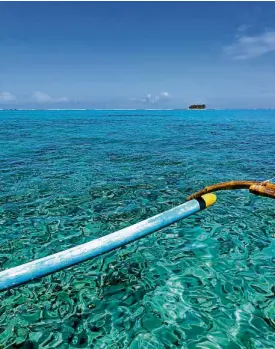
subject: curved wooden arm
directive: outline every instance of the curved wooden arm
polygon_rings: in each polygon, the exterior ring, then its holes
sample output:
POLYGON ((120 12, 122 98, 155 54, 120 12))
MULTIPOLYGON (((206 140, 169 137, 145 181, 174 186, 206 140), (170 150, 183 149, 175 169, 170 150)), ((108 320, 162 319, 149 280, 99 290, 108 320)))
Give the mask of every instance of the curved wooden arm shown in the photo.
POLYGON ((256 195, 258 195, 275 199, 275 184, 274 184, 266 182, 260 185, 256 184, 253 184, 249 189, 250 192, 256 195))
POLYGON ((249 189, 250 192, 256 195, 259 195, 268 197, 273 198, 275 199, 275 184, 267 182, 249 181, 227 181, 229 182, 224 182, 205 187, 205 188, 189 196, 186 200, 188 201, 192 199, 196 199, 207 193, 223 190, 249 189))

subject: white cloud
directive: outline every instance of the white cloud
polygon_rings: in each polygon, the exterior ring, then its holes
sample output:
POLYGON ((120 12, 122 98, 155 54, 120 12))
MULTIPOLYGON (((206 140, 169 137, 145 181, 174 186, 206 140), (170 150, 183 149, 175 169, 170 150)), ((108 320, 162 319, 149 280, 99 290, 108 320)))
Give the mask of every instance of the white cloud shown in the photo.
POLYGON ((144 97, 146 98, 141 98, 140 101, 144 103, 151 103, 153 104, 157 102, 159 98, 157 97, 159 96, 154 96, 150 94, 148 94, 144 97))
POLYGON ((247 31, 250 27, 250 26, 246 24, 244 24, 240 25, 237 29, 238 34, 239 33, 243 33, 247 31))
POLYGON ((15 101, 16 99, 16 97, 12 94, 9 92, 0 92, 0 102, 8 102, 15 101))
POLYGON ((147 104, 156 104, 158 102, 167 100, 171 99, 171 94, 168 92, 162 92, 158 95, 154 96, 152 94, 148 94, 144 97, 139 99, 133 98, 132 100, 147 104))
POLYGON ((48 95, 42 92, 38 91, 34 92, 32 97, 34 98, 32 99, 36 99, 34 100, 40 103, 44 103, 51 102, 52 100, 52 98, 48 95))
POLYGON ((160 98, 165 99, 170 99, 171 97, 170 93, 168 92, 164 92, 160 93, 160 98))
POLYGON ((66 97, 54 98, 47 94, 39 91, 37 91, 33 93, 32 97, 36 102, 41 103, 45 103, 62 102, 67 102, 70 100, 66 97))
POLYGON ((228 55, 234 59, 247 59, 257 57, 275 51, 275 31, 267 31, 262 34, 254 36, 242 35, 236 35, 236 41, 232 44, 228 46, 224 47, 224 52, 228 55))

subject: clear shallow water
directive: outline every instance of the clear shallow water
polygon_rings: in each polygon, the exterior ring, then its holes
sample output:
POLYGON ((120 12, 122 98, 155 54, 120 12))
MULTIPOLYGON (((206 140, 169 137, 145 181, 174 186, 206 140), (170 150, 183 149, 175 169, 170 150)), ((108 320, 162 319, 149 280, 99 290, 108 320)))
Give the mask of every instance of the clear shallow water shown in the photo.
MULTIPOLYGON (((0 111, 0 266, 1 270, 68 248, 132 224, 183 202, 187 195, 211 183, 233 179, 254 179, 261 180, 274 176, 275 132, 275 110, 259 111, 0 111)), ((173 348, 223 349, 252 348, 270 349, 275 347, 275 204, 271 199, 255 197, 244 191, 219 193, 216 205, 205 211, 111 253, 12 290, 0 293, 0 348, 173 348)))

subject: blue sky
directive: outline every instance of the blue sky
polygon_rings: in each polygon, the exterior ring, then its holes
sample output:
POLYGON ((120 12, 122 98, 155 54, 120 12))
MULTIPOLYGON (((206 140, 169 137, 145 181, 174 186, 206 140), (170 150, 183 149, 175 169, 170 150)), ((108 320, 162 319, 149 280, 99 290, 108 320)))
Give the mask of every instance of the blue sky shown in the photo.
POLYGON ((204 102, 210 107, 224 108, 233 107, 238 108, 275 107, 275 3, 267 2, 94 2, 0 2, 0 108, 13 107, 56 108, 183 108, 192 103, 204 102))

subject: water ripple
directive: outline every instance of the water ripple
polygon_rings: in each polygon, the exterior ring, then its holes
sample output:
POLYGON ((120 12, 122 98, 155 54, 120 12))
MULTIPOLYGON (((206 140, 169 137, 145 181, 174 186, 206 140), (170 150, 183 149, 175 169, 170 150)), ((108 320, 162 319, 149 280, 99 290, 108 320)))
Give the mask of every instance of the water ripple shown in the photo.
MULTIPOLYGON (((252 196, 243 190, 237 193, 219 193, 217 204, 209 209, 113 252, 0 294, 0 348, 116 348, 147 349, 152 348, 221 349, 273 349, 275 345, 275 261, 274 257, 275 239, 274 203, 270 200, 252 196)), ((187 111, 26 111, 0 112, 0 212, 0 232, 1 236, 0 263, 1 270, 65 249, 122 228, 182 203, 187 195, 211 183, 235 178, 263 180, 274 175, 275 111, 265 111, 206 111, 198 113, 187 111), (261 127, 256 123, 261 118, 261 127)))

